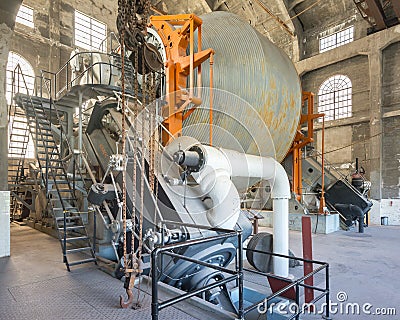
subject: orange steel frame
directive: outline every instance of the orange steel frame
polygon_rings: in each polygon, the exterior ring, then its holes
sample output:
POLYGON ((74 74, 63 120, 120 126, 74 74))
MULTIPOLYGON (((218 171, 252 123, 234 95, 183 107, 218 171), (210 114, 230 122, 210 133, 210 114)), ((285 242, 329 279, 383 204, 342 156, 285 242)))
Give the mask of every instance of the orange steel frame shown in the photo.
MULTIPOLYGON (((212 68, 214 51, 211 49, 202 50, 202 45, 201 41, 202 35, 201 30, 202 20, 194 14, 181 14, 179 15, 154 16, 150 17, 150 26, 154 27, 161 38, 166 51, 166 98, 167 104, 163 110, 163 115, 165 119, 163 123, 165 127, 174 137, 176 135, 181 136, 182 125, 183 121, 202 103, 201 98, 194 96, 194 72, 197 67, 197 81, 196 85, 200 94, 202 82, 201 75, 201 64, 210 58, 210 75, 212 75, 212 68), (197 29, 197 52, 194 52, 194 34, 197 29), (190 109, 185 111, 185 109, 190 103, 195 106, 190 109), (187 88, 187 82, 189 76, 189 88, 187 88), (189 55, 187 55, 187 49, 189 46, 189 55)), ((210 144, 212 141, 212 98, 210 98, 210 144)), ((168 133, 164 130, 162 136, 162 141, 165 146, 171 138, 168 133)), ((212 87, 212 79, 210 79, 210 87, 212 87)))
POLYGON ((314 114, 313 110, 314 104, 314 94, 310 92, 302 92, 302 106, 305 106, 307 103, 307 109, 306 113, 301 114, 300 120, 297 132, 291 148, 288 152, 293 154, 292 192, 296 195, 297 200, 301 201, 302 189, 302 148, 308 144, 314 141, 314 130, 313 121, 318 118, 324 116, 324 114, 314 114), (307 136, 301 131, 303 124, 307 124, 307 136))

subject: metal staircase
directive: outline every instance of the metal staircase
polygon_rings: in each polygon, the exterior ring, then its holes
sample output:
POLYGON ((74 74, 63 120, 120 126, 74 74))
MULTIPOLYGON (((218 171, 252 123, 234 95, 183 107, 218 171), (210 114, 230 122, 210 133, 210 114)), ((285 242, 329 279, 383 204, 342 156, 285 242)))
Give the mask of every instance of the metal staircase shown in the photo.
POLYGON ((14 220, 17 214, 22 208, 22 204, 21 200, 26 191, 22 189, 21 184, 25 178, 24 173, 24 166, 29 137, 29 133, 27 121, 25 117, 25 113, 15 105, 11 105, 9 114, 10 116, 10 133, 8 153, 9 157, 8 158, 8 186, 11 196, 10 210, 12 219, 14 220))
MULTIPOLYGON (((64 261, 69 271, 71 266, 91 262, 96 263, 95 250, 95 238, 92 245, 82 218, 88 215, 88 212, 80 212, 77 204, 76 191, 80 190, 75 178, 85 183, 80 166, 76 166, 75 153, 63 132, 63 125, 61 117, 57 111, 57 107, 66 108, 75 108, 90 98, 98 99, 99 96, 112 96, 115 91, 120 91, 119 87, 106 84, 88 82, 94 79, 89 77, 87 84, 74 85, 68 61, 57 73, 43 71, 37 84, 40 97, 18 93, 14 97, 16 107, 26 121, 23 125, 27 136, 31 135, 35 146, 37 160, 41 176, 41 188, 46 190, 48 214, 53 222, 62 248, 64 261), (70 166, 67 170, 67 163, 63 149, 65 145, 59 141, 68 143, 68 157, 70 166), (60 138, 53 133, 54 126, 61 126, 60 131, 60 138), (88 254, 86 258, 72 259, 81 253, 88 254), (50 99, 42 98, 44 91, 50 99), (69 173, 72 166, 73 178, 69 173), (76 167, 80 170, 75 177, 76 167)), ((121 57, 116 54, 102 54, 109 57, 109 62, 96 64, 99 69, 101 65, 111 66, 117 70, 121 68, 121 57)), ((14 189, 14 183, 22 178, 23 159, 20 157, 21 164, 19 164, 15 172, 11 172, 9 183, 14 189)), ((132 64, 128 62, 125 71, 125 77, 131 85, 135 82, 132 64)), ((25 143, 17 152, 26 152, 27 138, 25 143)), ((22 71, 18 70, 22 80, 22 85, 25 81, 22 71)), ((95 65, 91 65, 85 72, 91 71, 95 65)), ((94 222, 94 237, 96 232, 94 222)))
POLYGON ((46 189, 49 207, 63 252, 63 259, 69 272, 71 266, 92 262, 97 264, 95 254, 81 216, 83 212, 79 212, 77 204, 75 183, 70 181, 58 148, 57 142, 53 135, 50 121, 56 112, 56 110, 52 109, 53 101, 18 93, 15 97, 16 105, 24 110, 29 130, 32 136, 36 151, 36 155, 41 172, 43 182, 46 189), (43 106, 44 101, 50 105, 49 113, 43 106), (78 259, 76 253, 87 253, 87 257, 83 258, 80 255, 78 259))
MULTIPOLYGON (((342 174, 331 164, 325 160, 324 175, 325 200, 328 207, 331 211, 337 211, 336 206, 338 204, 350 204, 358 206, 363 212, 364 215, 369 211, 372 206, 372 204, 368 198, 362 194, 348 181, 346 177, 342 174)), ((319 193, 321 188, 322 179, 322 166, 320 160, 321 154, 314 150, 315 151, 303 159, 303 169, 302 173, 303 185, 307 192, 314 192, 319 193)), ((346 219, 341 213, 340 215, 340 222, 341 228, 347 230, 348 228, 345 223, 346 219)))
MULTIPOLYGON (((126 58, 124 68, 125 78, 128 82, 128 88, 130 85, 130 89, 133 89, 133 87, 135 71, 131 61, 130 60, 126 58)), ((113 62, 113 64, 117 69, 122 70, 122 62, 121 55, 119 54, 113 53, 110 55, 113 62)))

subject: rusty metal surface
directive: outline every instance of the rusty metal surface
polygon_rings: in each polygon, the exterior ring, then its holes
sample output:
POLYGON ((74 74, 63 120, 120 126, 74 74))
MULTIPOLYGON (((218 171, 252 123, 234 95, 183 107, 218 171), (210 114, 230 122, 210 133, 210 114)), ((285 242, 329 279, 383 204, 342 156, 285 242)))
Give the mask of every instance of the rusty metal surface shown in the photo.
MULTIPOLYGON (((221 89, 214 92, 214 127, 213 145, 219 146, 253 154, 269 155, 273 156, 275 151, 277 160, 282 161, 292 143, 300 119, 301 103, 301 91, 299 78, 293 64, 286 54, 236 15, 226 12, 214 12, 202 16, 203 22, 203 48, 211 48, 215 50, 214 77, 214 88, 221 89), (263 128, 264 123, 268 128, 271 135, 263 128), (257 110, 256 115, 250 106, 257 110)), ((202 142, 209 142, 207 125, 209 117, 209 113, 207 109, 209 90, 202 90, 203 108, 196 110, 184 123, 183 135, 192 136, 202 142)), ((203 86, 207 87, 209 83, 209 72, 207 64, 203 68, 203 86)))

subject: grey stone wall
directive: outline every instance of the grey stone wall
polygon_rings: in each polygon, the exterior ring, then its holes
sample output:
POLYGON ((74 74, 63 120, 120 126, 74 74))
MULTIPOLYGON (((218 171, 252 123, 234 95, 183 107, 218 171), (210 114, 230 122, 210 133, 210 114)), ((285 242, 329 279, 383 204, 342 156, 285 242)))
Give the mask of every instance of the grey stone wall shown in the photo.
MULTIPOLYGON (((369 73, 368 56, 357 56, 310 72, 309 72, 302 76, 302 82, 303 90, 313 92, 317 95, 321 84, 330 77, 339 74, 345 75, 350 78, 352 83, 353 99, 353 116, 351 120, 353 122, 357 121, 364 116, 368 116, 369 102, 369 73)), ((346 122, 348 120, 338 120, 331 123, 327 123, 327 125, 340 125, 346 122)), ((317 103, 315 106, 315 112, 317 112, 317 103)), ((315 101, 318 102, 318 97, 315 101)))
MULTIPOLYGON (((355 157, 358 157, 361 165, 369 172, 370 168, 369 135, 369 78, 370 80, 368 56, 355 56, 355 57, 309 72, 303 75, 302 80, 303 90, 314 92, 316 96, 314 112, 318 112, 318 98, 317 96, 320 86, 325 80, 334 75, 341 74, 348 76, 351 80, 353 93, 352 98, 352 106, 353 117, 330 121, 326 121, 325 144, 326 159, 335 166, 341 169, 342 173, 347 174, 355 168, 349 168, 350 163, 354 165, 355 157)), ((317 124, 316 147, 321 151, 321 124, 317 124)))
MULTIPOLYGON (((319 42, 320 38, 354 25, 354 39, 356 40, 366 36, 369 25, 360 15, 353 1, 345 1, 339 4, 335 1, 326 1, 321 3, 314 9, 312 9, 305 13, 302 21, 304 21, 304 30, 299 41, 303 43, 300 56, 303 59, 313 56, 319 53, 319 42)), ((304 9, 309 4, 308 2, 302 6, 298 6, 298 10, 304 9)))
POLYGON ((384 113, 387 112, 395 111, 400 109, 400 42, 392 44, 383 50, 383 57, 382 62, 383 66, 382 85, 382 110, 384 113))
POLYGON ((382 67, 383 71, 382 80, 382 101, 383 123, 382 150, 382 198, 400 198, 400 42, 397 42, 384 49, 382 55, 382 67))
POLYGON ((107 25, 108 31, 116 32, 117 1, 108 0, 96 1, 85 1, 71 0, 67 1, 57 0, 25 0, 24 4, 34 9, 34 20, 35 28, 32 29, 17 23, 11 45, 10 50, 18 53, 30 62, 34 69, 36 75, 39 75, 41 69, 45 70, 55 72, 68 60, 71 52, 74 47, 74 13, 75 9, 101 21, 107 25))
POLYGON ((400 198, 400 124, 400 119, 399 115, 394 117, 384 118, 383 121, 382 155, 382 198, 400 198))

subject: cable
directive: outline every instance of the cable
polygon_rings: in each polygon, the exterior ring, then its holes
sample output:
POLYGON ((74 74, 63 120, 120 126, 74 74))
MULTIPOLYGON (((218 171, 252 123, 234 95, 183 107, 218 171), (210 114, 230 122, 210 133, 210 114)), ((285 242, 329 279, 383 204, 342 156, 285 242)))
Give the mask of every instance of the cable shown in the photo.
MULTIPOLYGON (((285 24, 293 20, 301 15, 311 9, 315 6, 320 2, 323 0, 318 0, 300 12, 295 15, 291 17, 287 20, 283 21, 285 24)), ((278 28, 280 26, 276 26, 266 31, 266 33, 268 33, 278 28)))
POLYGON ((288 33, 293 37, 294 37, 294 34, 292 30, 290 30, 290 29, 283 20, 282 20, 270 10, 259 0, 255 0, 262 9, 266 12, 279 23, 280 28, 281 27, 288 33))
POLYGON ((369 137, 369 138, 363 140, 359 140, 350 144, 346 146, 345 146, 335 149, 328 151, 325 152, 325 154, 331 153, 334 152, 350 147, 359 143, 361 143, 371 139, 372 138, 376 137, 383 134, 383 132, 381 132, 379 133, 374 135, 369 137))

